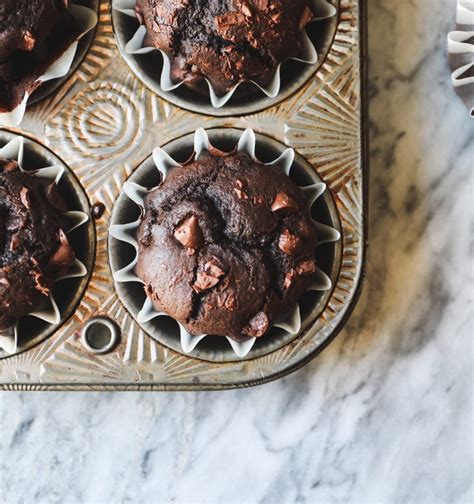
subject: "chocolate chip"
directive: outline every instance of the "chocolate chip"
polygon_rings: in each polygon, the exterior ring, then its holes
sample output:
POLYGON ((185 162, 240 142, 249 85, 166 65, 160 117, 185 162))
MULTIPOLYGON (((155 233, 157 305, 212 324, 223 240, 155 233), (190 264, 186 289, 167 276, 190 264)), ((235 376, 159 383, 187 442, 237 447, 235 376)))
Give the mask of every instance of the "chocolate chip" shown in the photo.
POLYGON ((297 264, 296 270, 298 274, 303 276, 308 275, 315 273, 317 269, 316 262, 314 259, 304 260, 297 264))
POLYGON ((19 166, 17 162, 13 160, 7 160, 1 159, 0 162, 0 170, 6 173, 11 172, 16 170, 20 167, 19 166))
POLYGON ((233 311, 236 305, 236 299, 234 294, 233 293, 229 293, 226 298, 224 304, 225 308, 230 311, 233 311))
POLYGON ((268 330, 270 326, 270 321, 268 315, 264 312, 260 312, 252 318, 247 326, 243 329, 242 333, 248 336, 257 338, 263 336, 268 330))
POLYGON ((234 25, 239 25, 245 23, 245 17, 242 13, 238 12, 231 12, 229 13, 223 14, 215 17, 215 23, 217 27, 217 30, 220 35, 224 36, 228 29, 234 25))
POLYGON ((19 233, 15 233, 12 237, 10 242, 10 246, 9 247, 10 251, 13 251, 17 249, 21 242, 19 235, 19 233))
POLYGON ((204 271, 198 272, 193 288, 195 292, 200 293, 210 289, 217 285, 222 277, 226 274, 224 270, 221 267, 216 258, 215 258, 208 261, 204 266, 204 271))
POLYGON ((272 204, 271 209, 274 212, 283 212, 294 213, 298 211, 299 209, 297 202, 290 197, 289 195, 284 192, 278 192, 272 204))
POLYGON ((214 287, 219 283, 219 278, 214 277, 205 272, 198 272, 196 280, 194 284, 193 283, 193 288, 196 293, 201 293, 214 287))
POLYGON ((268 0, 251 0, 253 1, 253 5, 259 10, 263 11, 263 10, 267 9, 268 5, 268 0))
POLYGON ((66 265, 70 265, 73 260, 75 255, 64 232, 60 228, 59 233, 59 239, 60 243, 58 248, 49 260, 49 266, 56 267, 60 267, 66 265))
POLYGON ((292 255, 297 251, 301 244, 301 239, 296 235, 291 233, 289 230, 285 229, 280 236, 278 245, 280 250, 286 254, 292 255))
POLYGON ((100 219, 104 213, 106 209, 105 205, 100 202, 96 202, 91 208, 91 213, 92 217, 96 220, 100 219))
POLYGON ((25 30, 22 35, 21 43, 19 45, 19 49, 27 51, 32 51, 34 48, 36 44, 36 39, 33 34, 29 31, 25 30))
POLYGON ((248 195, 243 190, 245 186, 245 185, 241 180, 237 180, 235 183, 234 191, 237 195, 239 199, 248 199, 248 195))
POLYGON ((314 14, 308 6, 305 6, 305 8, 301 16, 299 23, 299 30, 303 30, 310 21, 314 18, 314 14))
POLYGON ((202 245, 203 241, 202 233, 196 216, 192 215, 184 220, 176 229, 174 233, 174 237, 184 246, 192 249, 196 249, 202 245))
POLYGON ((29 193, 29 189, 26 187, 22 187, 20 191, 20 199, 24 207, 28 209, 30 208, 29 193))
POLYGON ((290 270, 285 276, 283 287, 286 291, 287 290, 292 287, 297 277, 297 274, 295 270, 290 270))
POLYGON ((204 267, 204 271, 209 274, 217 278, 220 278, 225 275, 225 273, 218 264, 216 259, 214 259, 207 262, 204 267))
POLYGON ((48 283, 47 277, 41 273, 37 271, 34 271, 30 273, 33 275, 35 283, 35 289, 39 291, 42 295, 49 296, 50 292, 50 289, 48 283))

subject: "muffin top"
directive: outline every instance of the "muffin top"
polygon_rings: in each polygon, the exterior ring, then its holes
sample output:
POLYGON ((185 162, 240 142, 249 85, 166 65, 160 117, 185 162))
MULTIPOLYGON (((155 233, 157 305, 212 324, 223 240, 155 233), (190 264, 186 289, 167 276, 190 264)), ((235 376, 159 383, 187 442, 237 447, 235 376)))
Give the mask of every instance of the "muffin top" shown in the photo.
POLYGON ((191 82, 199 80, 205 77, 209 79, 218 93, 225 93, 239 83, 251 80, 263 85, 269 84, 273 78, 278 65, 287 58, 300 55, 302 46, 302 31, 313 16, 309 0, 137 0, 136 12, 140 20, 148 28, 145 44, 163 50, 170 56, 172 63, 172 79, 191 82))
POLYGON ((64 202, 57 193, 55 185, 21 171, 16 161, 0 159, 0 329, 6 329, 15 323, 18 319, 39 308, 44 300, 49 296, 53 282, 68 271, 75 261, 75 254, 70 246, 63 228, 65 223, 59 212, 66 210, 64 202))
POLYGON ((278 169, 260 164, 244 153, 225 154, 213 149, 211 153, 203 153, 198 160, 171 170, 162 184, 148 194, 145 203, 145 215, 138 231, 139 251, 137 274, 145 283, 145 290, 157 310, 166 313, 183 324, 190 333, 196 335, 206 334, 231 337, 237 340, 262 336, 267 333, 273 322, 283 318, 291 309, 307 287, 310 277, 316 270, 315 254, 316 233, 309 216, 308 204, 302 191, 293 181, 278 169))
POLYGON ((70 0, 0 0, 0 112, 6 112, 14 109, 23 99, 25 92, 32 93, 40 84, 38 77, 45 71, 48 66, 60 56, 79 33, 79 29, 68 11, 70 0))

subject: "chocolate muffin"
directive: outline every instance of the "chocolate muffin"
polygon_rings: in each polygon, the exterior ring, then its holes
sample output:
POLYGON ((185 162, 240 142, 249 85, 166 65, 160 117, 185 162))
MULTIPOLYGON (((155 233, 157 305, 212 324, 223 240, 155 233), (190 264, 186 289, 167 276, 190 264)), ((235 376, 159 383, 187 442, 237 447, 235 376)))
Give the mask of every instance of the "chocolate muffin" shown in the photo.
POLYGON ((145 214, 138 231, 139 252, 137 274, 144 282, 147 296, 151 299, 156 310, 166 313, 183 324, 190 333, 196 335, 206 334, 230 337, 237 340, 266 335, 273 323, 288 314, 307 287, 312 275, 316 270, 315 254, 316 233, 309 215, 308 203, 301 189, 280 170, 263 165, 253 160, 245 153, 224 154, 213 149, 211 153, 204 153, 196 160, 170 171, 165 181, 148 195, 145 202, 145 214))
POLYGON ((196 83, 204 77, 210 79, 217 94, 224 94, 241 82, 254 81, 263 86, 269 85, 279 64, 288 58, 300 55, 302 47, 302 32, 307 24, 313 17, 310 0, 137 0, 136 10, 139 21, 147 27, 145 44, 164 51, 171 59, 171 76, 173 80, 196 83))
POLYGON ((62 54, 79 33, 79 29, 68 11, 70 0, 0 0, 0 112, 4 112, 14 109, 23 99, 26 92, 32 93, 40 84, 37 80, 47 67, 62 54))
POLYGON ((20 170, 16 161, 0 159, 0 330, 10 327, 20 318, 39 308, 50 294, 53 282, 68 272, 75 260, 75 255, 69 243, 64 230, 65 221, 60 212, 66 210, 65 204, 57 192, 55 183, 51 183, 20 170))

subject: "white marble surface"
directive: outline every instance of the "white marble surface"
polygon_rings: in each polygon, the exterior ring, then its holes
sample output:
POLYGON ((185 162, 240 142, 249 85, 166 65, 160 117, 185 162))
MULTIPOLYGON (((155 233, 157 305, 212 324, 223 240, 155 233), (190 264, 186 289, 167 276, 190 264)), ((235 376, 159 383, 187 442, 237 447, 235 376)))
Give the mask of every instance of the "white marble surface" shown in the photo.
POLYGON ((473 205, 474 125, 451 89, 446 54, 446 34, 454 26, 454 0, 414 1, 370 0, 371 105, 371 244, 364 295, 351 321, 332 346, 306 368, 281 381, 255 389, 215 393, 122 394, 12 393, 0 395, 0 501, 7 504, 36 503, 239 503, 463 503, 473 502, 473 252, 474 242, 473 205))

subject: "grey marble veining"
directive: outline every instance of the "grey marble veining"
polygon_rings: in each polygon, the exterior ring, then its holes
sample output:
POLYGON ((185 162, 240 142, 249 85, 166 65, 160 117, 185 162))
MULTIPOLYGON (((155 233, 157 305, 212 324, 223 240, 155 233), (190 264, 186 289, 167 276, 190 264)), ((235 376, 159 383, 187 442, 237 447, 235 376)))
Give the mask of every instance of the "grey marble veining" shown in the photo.
POLYGON ((8 504, 37 503, 243 503, 447 503, 466 504, 474 500, 473 374, 474 126, 451 88, 446 53, 446 35, 454 26, 454 0, 394 2, 390 0, 370 0, 370 90, 371 174, 370 249, 364 294, 346 329, 324 353, 304 369, 280 381, 254 389, 214 393, 125 394, 119 393, 5 393, 0 396, 0 501, 8 504))

